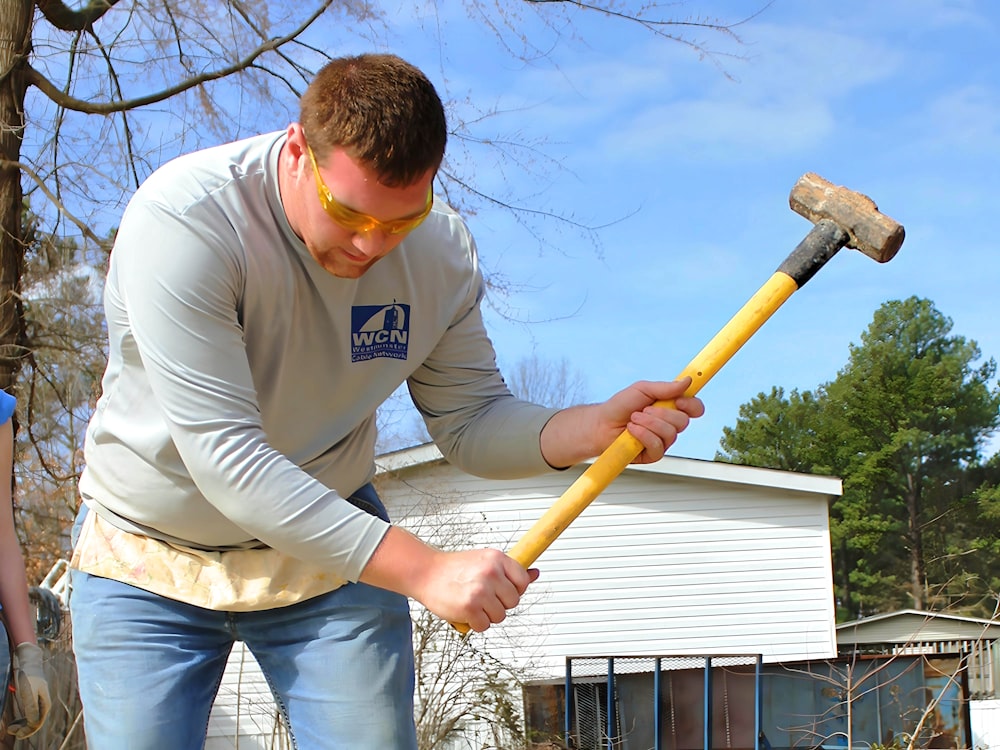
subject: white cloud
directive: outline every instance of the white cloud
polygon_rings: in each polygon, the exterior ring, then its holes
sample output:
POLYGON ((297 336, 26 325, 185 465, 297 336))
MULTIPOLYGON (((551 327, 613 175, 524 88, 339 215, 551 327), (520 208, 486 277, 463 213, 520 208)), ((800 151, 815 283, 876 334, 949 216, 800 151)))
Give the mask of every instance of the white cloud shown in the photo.
POLYGON ((839 30, 818 25, 778 25, 754 22, 740 31, 754 43, 738 50, 745 59, 721 59, 730 78, 683 46, 647 36, 636 36, 634 46, 617 44, 614 50, 597 48, 573 65, 527 68, 512 78, 510 88, 496 95, 540 132, 561 134, 580 146, 595 145, 607 161, 646 160, 666 155, 705 158, 765 158, 820 145, 837 125, 841 102, 867 87, 897 75, 904 64, 904 55, 880 40, 857 34, 853 29, 839 30))
POLYGON ((612 160, 631 157, 640 160, 671 154, 675 157, 702 161, 764 158, 777 153, 786 153, 811 146, 828 135, 834 129, 834 116, 824 103, 815 101, 792 101, 776 102, 766 106, 751 102, 710 99, 681 102, 641 112, 601 145, 603 153, 612 160))
POLYGON ((980 85, 969 85, 946 93, 930 102, 926 114, 927 138, 947 148, 978 153, 992 150, 995 154, 1000 144, 1000 91, 980 85))

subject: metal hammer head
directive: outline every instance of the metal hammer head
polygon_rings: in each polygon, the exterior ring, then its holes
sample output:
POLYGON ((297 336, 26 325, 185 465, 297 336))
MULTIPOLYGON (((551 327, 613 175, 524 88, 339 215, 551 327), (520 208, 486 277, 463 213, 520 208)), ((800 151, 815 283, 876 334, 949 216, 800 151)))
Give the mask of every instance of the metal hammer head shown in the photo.
POLYGON ((813 173, 807 173, 801 177, 792 189, 789 200, 790 207, 797 213, 816 223, 824 219, 831 220, 849 235, 848 246, 855 248, 879 262, 886 262, 892 259, 900 248, 905 236, 903 226, 879 211, 877 205, 867 196, 833 184, 813 173))

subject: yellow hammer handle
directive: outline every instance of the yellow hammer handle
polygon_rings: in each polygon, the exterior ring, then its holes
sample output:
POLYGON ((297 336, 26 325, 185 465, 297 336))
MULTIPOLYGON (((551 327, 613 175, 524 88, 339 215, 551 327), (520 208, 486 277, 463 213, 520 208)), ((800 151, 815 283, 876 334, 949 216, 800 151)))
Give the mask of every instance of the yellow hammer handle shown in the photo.
MULTIPOLYGON (((562 495, 511 549, 508 554, 527 569, 583 511, 642 451, 642 444, 626 429, 562 495)), ((799 287, 789 275, 779 271, 774 274, 683 370, 677 380, 690 376, 693 380, 683 395, 693 397, 799 287)), ((460 632, 467 633, 469 629, 466 624, 453 624, 460 632)), ((656 406, 673 406, 673 401, 660 401, 656 406)))
MULTIPOLYGON (((529 567, 582 512, 642 451, 642 444, 626 429, 588 468, 563 494, 511 549, 508 554, 524 566, 529 567)), ((697 394, 701 389, 763 324, 798 288, 789 275, 777 271, 682 371, 676 379, 691 376, 692 382, 683 395, 690 396, 697 394)), ((672 401, 656 402, 656 406, 674 406, 672 401)))

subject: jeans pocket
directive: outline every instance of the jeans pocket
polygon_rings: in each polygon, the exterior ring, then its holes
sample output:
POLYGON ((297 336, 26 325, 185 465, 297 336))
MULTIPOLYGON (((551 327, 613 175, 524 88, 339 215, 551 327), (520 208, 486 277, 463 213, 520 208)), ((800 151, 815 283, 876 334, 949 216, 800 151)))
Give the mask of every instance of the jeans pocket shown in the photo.
POLYGON ((390 521, 388 513, 385 507, 371 483, 363 486, 350 496, 345 499, 356 507, 387 522, 390 521))

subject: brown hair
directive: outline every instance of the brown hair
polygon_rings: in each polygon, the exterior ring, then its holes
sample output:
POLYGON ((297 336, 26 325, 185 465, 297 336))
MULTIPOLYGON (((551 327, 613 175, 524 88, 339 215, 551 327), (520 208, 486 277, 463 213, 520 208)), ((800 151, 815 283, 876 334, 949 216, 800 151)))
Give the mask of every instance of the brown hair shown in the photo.
POLYGON ((345 149, 351 157, 374 169, 382 183, 392 187, 411 185, 429 169, 438 169, 443 158, 447 137, 447 127, 443 105, 432 84, 420 70, 394 55, 382 54, 367 54, 335 59, 321 69, 300 100, 300 119, 307 141, 318 158, 323 159, 334 146, 345 149))

